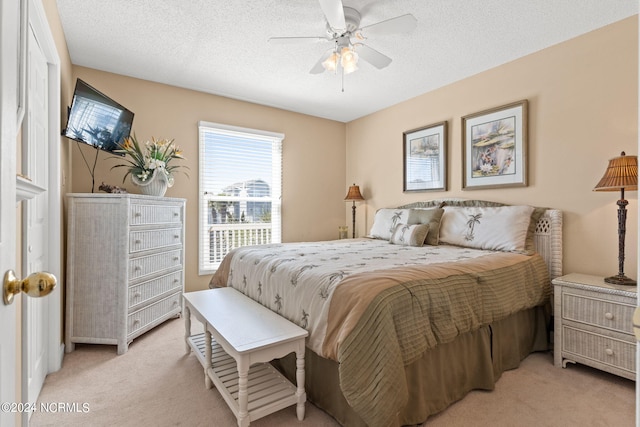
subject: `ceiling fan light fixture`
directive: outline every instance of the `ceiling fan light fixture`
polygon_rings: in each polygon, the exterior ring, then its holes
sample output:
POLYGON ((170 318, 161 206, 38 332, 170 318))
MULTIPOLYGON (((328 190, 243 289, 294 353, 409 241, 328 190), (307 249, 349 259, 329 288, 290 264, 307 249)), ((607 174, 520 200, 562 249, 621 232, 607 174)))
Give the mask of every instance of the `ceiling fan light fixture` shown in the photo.
POLYGON ((341 52, 341 65, 343 68, 346 75, 357 70, 358 55, 353 48, 349 47, 344 47, 341 52))
POLYGON ((323 67, 326 71, 335 72, 337 69, 340 56, 337 52, 333 51, 331 54, 327 59, 322 62, 323 67))

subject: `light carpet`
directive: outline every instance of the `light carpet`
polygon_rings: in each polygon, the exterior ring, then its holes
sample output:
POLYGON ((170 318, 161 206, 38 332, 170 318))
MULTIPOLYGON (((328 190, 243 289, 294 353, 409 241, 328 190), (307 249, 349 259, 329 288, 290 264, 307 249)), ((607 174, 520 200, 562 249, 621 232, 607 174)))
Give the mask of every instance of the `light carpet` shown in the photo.
MULTIPOLYGON (((184 340, 184 321, 174 318, 133 341, 126 354, 117 357, 115 346, 78 344, 75 351, 65 355, 62 370, 47 376, 38 403, 55 404, 66 409, 48 413, 36 412, 31 418, 30 426, 235 426, 237 421, 216 389, 205 389, 203 369, 193 354, 186 354, 184 340)), ((442 412, 429 418, 424 425, 429 427, 450 426, 564 426, 633 426, 635 411, 635 382, 580 365, 570 365, 565 369, 554 368, 551 353, 535 353, 526 358, 518 369, 504 372, 493 391, 474 391, 442 412)), ((251 423, 254 427, 309 426, 338 426, 334 419, 308 401, 304 422, 296 420, 295 405, 251 423)))

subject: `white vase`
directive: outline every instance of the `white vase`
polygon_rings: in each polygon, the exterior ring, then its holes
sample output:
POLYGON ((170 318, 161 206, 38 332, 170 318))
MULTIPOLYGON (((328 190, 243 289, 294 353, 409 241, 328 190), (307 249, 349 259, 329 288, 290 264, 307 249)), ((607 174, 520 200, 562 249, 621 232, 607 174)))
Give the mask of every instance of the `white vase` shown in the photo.
POLYGON ((172 180, 167 176, 166 172, 155 169, 153 173, 147 180, 143 181, 134 175, 131 175, 132 182, 137 186, 142 194, 161 197, 165 195, 167 188, 171 186, 172 180))

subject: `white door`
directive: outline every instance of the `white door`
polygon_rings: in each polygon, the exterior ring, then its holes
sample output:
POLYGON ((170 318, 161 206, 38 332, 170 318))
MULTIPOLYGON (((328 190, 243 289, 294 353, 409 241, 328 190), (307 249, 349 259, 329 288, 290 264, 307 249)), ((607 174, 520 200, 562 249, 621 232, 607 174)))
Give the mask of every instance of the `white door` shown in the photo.
MULTIPOLYGON (((34 184, 46 190, 48 177, 48 79, 47 60, 41 49, 37 39, 30 26, 28 30, 27 59, 27 100, 22 142, 22 173, 28 176, 34 184)), ((49 351, 47 338, 49 334, 48 309, 50 300, 37 298, 22 298, 22 402, 36 402, 46 376, 49 371, 48 360, 49 351)), ((22 274, 26 275, 40 271, 51 270, 48 258, 48 225, 47 214, 49 210, 48 193, 43 191, 30 200, 23 201, 22 234, 22 274)))
MULTIPOLYGON (((16 164, 18 94, 18 53, 20 25, 19 2, 1 0, 0 5, 0 276, 4 277, 5 271, 16 268, 16 164)), ((0 426, 15 426, 19 415, 6 410, 6 403, 16 403, 21 400, 17 393, 16 380, 17 376, 16 355, 17 345, 16 328, 18 324, 16 304, 6 305, 0 302, 0 376, 0 402, 3 406, 0 412, 0 426)))

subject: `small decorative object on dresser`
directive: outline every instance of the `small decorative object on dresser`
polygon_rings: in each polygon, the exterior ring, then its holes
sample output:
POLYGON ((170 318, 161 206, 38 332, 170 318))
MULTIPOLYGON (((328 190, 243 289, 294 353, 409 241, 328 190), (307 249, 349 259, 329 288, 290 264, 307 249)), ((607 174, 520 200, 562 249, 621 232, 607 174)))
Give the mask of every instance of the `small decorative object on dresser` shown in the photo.
POLYGON ((180 315, 184 278, 184 228, 185 200, 128 194, 77 194, 68 194, 66 310, 66 330, 65 345, 67 353, 73 351, 76 343, 106 344, 117 345, 117 354, 124 354, 133 339, 168 319, 180 315))
POLYGON ((571 274, 553 279, 554 289, 554 364, 558 367, 565 367, 568 362, 585 364, 635 381, 636 370, 635 361, 636 344, 632 322, 637 296, 637 288, 628 286, 605 283, 603 277, 580 274, 571 274))

